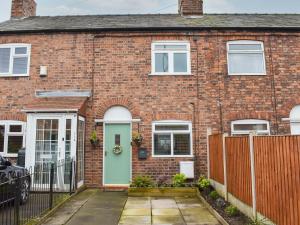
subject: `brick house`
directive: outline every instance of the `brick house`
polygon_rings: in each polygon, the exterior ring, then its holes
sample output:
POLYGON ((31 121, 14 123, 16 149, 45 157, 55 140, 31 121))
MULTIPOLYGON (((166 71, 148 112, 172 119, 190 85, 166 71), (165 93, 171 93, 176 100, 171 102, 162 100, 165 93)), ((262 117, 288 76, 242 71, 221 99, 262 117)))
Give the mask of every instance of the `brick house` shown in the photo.
POLYGON ((26 167, 39 163, 74 158, 77 162, 77 185, 85 184, 90 187, 117 186, 128 185, 132 177, 139 174, 147 174, 154 177, 171 176, 183 169, 191 178, 207 172, 206 138, 208 130, 215 132, 227 132, 233 135, 246 134, 253 130, 260 134, 300 134, 300 15, 258 14, 203 14, 202 0, 179 0, 179 14, 149 15, 58 16, 54 17, 36 16, 36 3, 32 0, 12 0, 11 20, 0 23, 0 80, 1 84, 0 113, 0 152, 7 157, 16 157, 19 148, 26 147, 26 167), (132 132, 139 132, 144 138, 142 148, 146 153, 131 145, 132 132), (89 140, 94 130, 100 142, 93 146, 89 140))

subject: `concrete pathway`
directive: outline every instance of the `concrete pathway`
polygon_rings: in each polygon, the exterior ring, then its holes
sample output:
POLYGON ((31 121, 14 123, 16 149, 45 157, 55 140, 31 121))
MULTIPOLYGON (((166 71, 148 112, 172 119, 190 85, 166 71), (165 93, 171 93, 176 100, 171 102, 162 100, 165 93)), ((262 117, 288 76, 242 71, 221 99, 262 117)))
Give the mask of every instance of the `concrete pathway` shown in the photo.
POLYGON ((127 198, 127 194, 120 192, 103 192, 99 190, 95 189, 91 189, 83 192, 76 196, 59 209, 56 213, 47 220, 43 225, 108 225, 117 225, 119 220, 127 198))
POLYGON ((152 198, 130 197, 127 201, 121 218, 118 225, 149 225, 153 224, 176 225, 218 225, 219 223, 216 219, 201 203, 197 198, 185 198, 181 197, 169 198, 152 198))

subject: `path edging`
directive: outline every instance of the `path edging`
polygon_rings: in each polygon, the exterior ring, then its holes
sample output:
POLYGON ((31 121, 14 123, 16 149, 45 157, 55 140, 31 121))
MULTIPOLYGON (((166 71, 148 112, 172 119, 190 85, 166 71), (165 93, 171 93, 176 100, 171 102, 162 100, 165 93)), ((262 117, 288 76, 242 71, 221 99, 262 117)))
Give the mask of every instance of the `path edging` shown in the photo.
POLYGON ((222 225, 229 225, 229 223, 214 209, 201 195, 200 191, 198 189, 197 191, 197 196, 202 202, 205 206, 210 212, 211 213, 213 214, 222 225))

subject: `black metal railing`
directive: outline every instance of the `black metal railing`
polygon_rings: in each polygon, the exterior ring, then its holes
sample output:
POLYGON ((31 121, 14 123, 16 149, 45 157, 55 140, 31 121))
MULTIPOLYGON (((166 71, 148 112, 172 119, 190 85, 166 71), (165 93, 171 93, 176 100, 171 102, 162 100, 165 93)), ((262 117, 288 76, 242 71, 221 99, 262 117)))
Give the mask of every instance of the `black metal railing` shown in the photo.
POLYGON ((18 171, 0 172, 1 179, 2 183, 0 183, 0 225, 21 225, 28 224, 41 217, 46 213, 64 200, 75 191, 75 167, 76 163, 73 161, 60 161, 56 163, 42 163, 38 164, 26 171, 26 173, 18 171))

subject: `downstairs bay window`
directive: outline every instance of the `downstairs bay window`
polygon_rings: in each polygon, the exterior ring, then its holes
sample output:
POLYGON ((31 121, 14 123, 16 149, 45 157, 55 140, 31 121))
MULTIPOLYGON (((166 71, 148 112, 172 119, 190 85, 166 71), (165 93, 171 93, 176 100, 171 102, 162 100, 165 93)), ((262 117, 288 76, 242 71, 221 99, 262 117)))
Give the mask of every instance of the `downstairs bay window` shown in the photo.
POLYGON ((0 121, 0 154, 7 157, 16 157, 17 155, 19 150, 24 147, 24 136, 25 124, 24 122, 16 121, 0 121))
POLYGON ((152 155, 155 157, 181 157, 192 156, 192 125, 190 122, 174 121, 159 121, 153 122, 152 129, 152 138, 153 142, 152 147, 152 155))

